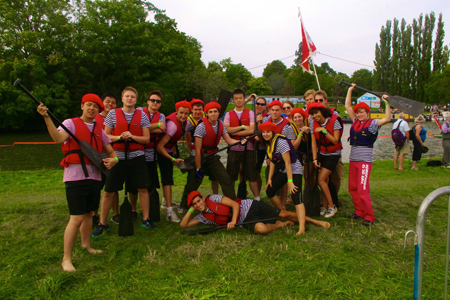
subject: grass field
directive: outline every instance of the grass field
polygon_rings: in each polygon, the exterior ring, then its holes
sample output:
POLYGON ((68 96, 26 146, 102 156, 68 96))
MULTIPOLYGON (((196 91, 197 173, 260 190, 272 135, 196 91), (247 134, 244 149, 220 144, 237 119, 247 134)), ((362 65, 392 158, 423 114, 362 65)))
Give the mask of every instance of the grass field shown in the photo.
MULTIPOLYGON (((92 240, 93 247, 104 251, 103 255, 91 255, 82 250, 78 241, 74 254, 74 264, 78 271, 71 274, 63 272, 60 267, 63 249, 62 238, 68 215, 61 170, 50 170, 0 171, 0 284, 0 299, 217 299, 406 299, 412 297, 413 285, 414 253, 412 238, 408 241, 406 252, 402 254, 404 234, 408 229, 414 229, 418 209, 425 196, 437 188, 449 185, 450 169, 424 167, 425 161, 419 163, 420 172, 399 172, 393 170, 392 161, 378 161, 374 163, 371 179, 372 198, 377 219, 374 226, 367 228, 346 217, 353 212, 351 198, 346 189, 346 176, 340 192, 342 207, 330 221, 332 227, 328 229, 307 225, 307 232, 303 236, 295 237, 296 226, 281 229, 265 236, 256 236, 243 229, 225 230, 202 236, 184 236, 177 224, 166 222, 164 210, 157 230, 149 231, 136 224, 134 237, 118 238, 116 225, 102 236, 92 240)), ((426 224, 426 230, 423 290, 424 299, 443 299, 444 286, 447 201, 443 197, 430 208, 426 224)), ((174 199, 180 199, 186 176, 175 170, 174 199)), ((209 183, 206 179, 199 191, 208 194, 209 183)), ((269 201, 263 192, 263 201, 269 201)))

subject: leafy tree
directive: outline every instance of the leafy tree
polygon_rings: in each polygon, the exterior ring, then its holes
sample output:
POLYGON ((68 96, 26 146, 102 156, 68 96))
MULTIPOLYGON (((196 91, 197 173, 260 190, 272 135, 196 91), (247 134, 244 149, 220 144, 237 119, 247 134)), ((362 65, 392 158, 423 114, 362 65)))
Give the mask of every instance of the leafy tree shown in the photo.
POLYGON ((390 73, 391 39, 392 36, 391 31, 392 22, 389 19, 386 23, 386 26, 382 26, 380 36, 380 43, 376 45, 375 58, 374 65, 375 63, 374 78, 374 87, 378 90, 383 91, 387 91, 390 78, 390 73))
POLYGON ((230 84, 230 88, 239 88, 244 90, 245 92, 247 89, 247 85, 250 79, 254 77, 252 75, 242 64, 238 63, 240 64, 231 64, 227 66, 225 71, 226 77, 230 84))
POLYGON ((265 66, 263 73, 263 77, 264 77, 267 79, 273 75, 273 74, 280 75, 282 76, 286 70, 287 68, 284 63, 279 60, 275 60, 265 66))
POLYGON ((325 62, 321 64, 321 68, 323 69, 325 73, 332 77, 336 76, 337 74, 337 72, 329 66, 328 62, 325 62))
POLYGON ((434 72, 431 76, 429 83, 426 84, 425 87, 426 98, 428 99, 429 103, 437 103, 446 104, 450 103, 450 95, 448 91, 450 90, 450 65, 447 65, 444 69, 442 73, 434 72))
POLYGON ((448 62, 449 56, 448 46, 445 46, 446 48, 445 50, 444 46, 444 38, 445 34, 444 29, 444 23, 442 20, 442 13, 439 14, 436 36, 433 53, 433 72, 442 72, 448 62))
MULTIPOLYGON (((355 83, 359 86, 363 87, 367 89, 372 90, 372 87, 373 75, 371 71, 367 69, 359 69, 353 73, 351 78, 351 82, 355 83)), ((364 94, 365 92, 355 89, 353 92, 354 96, 360 96, 364 94)))
POLYGON ((247 93, 249 94, 254 93, 258 95, 270 95, 275 94, 277 93, 273 93, 271 88, 262 76, 257 78, 254 78, 250 79, 247 86, 248 88, 247 93))

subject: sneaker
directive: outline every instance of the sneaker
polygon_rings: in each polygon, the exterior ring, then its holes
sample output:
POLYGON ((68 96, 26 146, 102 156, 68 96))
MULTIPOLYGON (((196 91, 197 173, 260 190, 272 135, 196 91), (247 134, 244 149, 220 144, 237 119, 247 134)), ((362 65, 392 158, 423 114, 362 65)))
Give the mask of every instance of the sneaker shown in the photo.
POLYGON ((327 211, 327 209, 323 207, 320 207, 320 216, 324 216, 327 211))
POLYGON ((100 223, 100 219, 99 215, 94 215, 93 218, 92 224, 92 228, 96 228, 99 224, 100 223))
POLYGON ((138 216, 137 211, 132 211, 132 215, 133 219, 137 219, 138 216))
POLYGON ((326 218, 330 218, 334 216, 336 214, 337 210, 336 206, 334 204, 333 208, 328 207, 327 213, 326 213, 324 217, 326 218))
POLYGON ((355 213, 351 215, 348 217, 351 219, 362 219, 362 217, 361 217, 355 213))
POLYGON ((157 229, 156 225, 149 219, 151 218, 146 219, 148 220, 143 220, 142 223, 142 227, 152 229, 157 229))
POLYGON ((171 222, 177 223, 181 221, 180 220, 178 216, 176 215, 174 211, 170 211, 172 212, 168 212, 167 215, 166 219, 171 222))
POLYGON ((366 226, 371 226, 373 223, 374 222, 367 220, 365 220, 361 223, 366 226))
POLYGON ((180 206, 180 202, 177 202, 172 200, 172 206, 178 206, 179 207, 180 206))
POLYGON ((110 226, 108 224, 102 225, 104 224, 99 223, 97 229, 92 233, 92 237, 97 237, 103 234, 103 232, 104 232, 110 229, 110 226))
POLYGON ((164 209, 168 208, 167 207, 166 201, 165 198, 162 198, 161 208, 164 209))
POLYGON ((188 209, 180 207, 178 209, 178 213, 183 214, 187 213, 188 209))
POLYGON ((111 221, 115 223, 115 224, 119 224, 119 214, 115 215, 113 215, 111 219, 111 221))

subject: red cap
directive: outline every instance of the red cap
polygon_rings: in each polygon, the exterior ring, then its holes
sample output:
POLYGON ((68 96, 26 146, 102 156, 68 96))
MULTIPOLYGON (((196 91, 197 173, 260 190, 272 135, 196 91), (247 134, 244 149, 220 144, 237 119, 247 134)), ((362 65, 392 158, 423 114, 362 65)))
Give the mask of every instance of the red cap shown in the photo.
POLYGON ((292 110, 290 115, 292 119, 293 117, 296 113, 300 113, 303 117, 303 119, 307 119, 308 118, 308 114, 301 108, 296 108, 292 110))
POLYGON ((308 111, 309 115, 310 113, 309 111, 314 108, 325 108, 327 107, 323 104, 319 102, 312 102, 314 103, 310 103, 308 106, 308 111))
POLYGON ((266 106, 270 109, 273 105, 274 106, 276 105, 280 106, 281 109, 283 106, 283 105, 280 101, 276 100, 273 101, 266 106))
POLYGON ((260 130, 263 131, 274 131, 274 133, 277 129, 277 127, 274 123, 270 122, 266 122, 262 124, 259 127, 260 130))
POLYGON ((197 99, 193 98, 190 103, 191 105, 192 106, 200 104, 203 106, 204 105, 204 101, 200 100, 202 99, 197 99))
POLYGON ((202 194, 198 191, 193 191, 188 195, 187 200, 187 206, 190 207, 192 202, 195 197, 200 195, 202 194))
POLYGON ((370 108, 369 105, 364 102, 361 102, 357 104, 353 107, 353 111, 356 112, 357 110, 362 108, 363 109, 367 110, 367 112, 370 112, 370 108))
POLYGON ((99 105, 99 112, 102 112, 104 109, 105 108, 103 103, 99 96, 95 94, 87 94, 83 96, 82 101, 81 103, 90 102, 91 102, 95 103, 99 105))
POLYGON ((219 103, 215 102, 210 102, 208 103, 207 103, 204 109, 205 112, 207 112, 211 109, 216 108, 220 111, 221 107, 219 103))
POLYGON ((176 103, 175 102, 175 106, 176 112, 180 107, 184 107, 189 109, 190 112, 192 109, 191 105, 188 101, 184 100, 176 103))

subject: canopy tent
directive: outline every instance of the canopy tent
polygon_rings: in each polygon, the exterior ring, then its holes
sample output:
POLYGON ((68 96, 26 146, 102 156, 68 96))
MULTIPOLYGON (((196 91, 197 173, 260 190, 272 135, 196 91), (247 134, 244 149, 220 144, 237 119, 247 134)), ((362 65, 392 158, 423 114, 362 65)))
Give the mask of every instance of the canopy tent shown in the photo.
POLYGON ((380 98, 369 93, 366 93, 357 99, 357 103, 359 103, 363 102, 369 105, 369 107, 378 108, 380 107, 381 100, 380 98))

